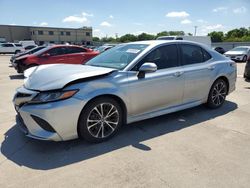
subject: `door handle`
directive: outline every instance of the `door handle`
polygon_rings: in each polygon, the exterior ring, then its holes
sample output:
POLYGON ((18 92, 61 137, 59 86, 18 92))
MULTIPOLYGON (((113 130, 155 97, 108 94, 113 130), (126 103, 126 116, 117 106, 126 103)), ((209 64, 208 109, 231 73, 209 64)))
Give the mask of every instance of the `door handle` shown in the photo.
POLYGON ((210 66, 209 65, 208 70, 214 70, 215 68, 215 66, 210 66))
POLYGON ((174 76, 179 77, 184 73, 180 71, 177 72, 176 73, 175 71, 174 76))

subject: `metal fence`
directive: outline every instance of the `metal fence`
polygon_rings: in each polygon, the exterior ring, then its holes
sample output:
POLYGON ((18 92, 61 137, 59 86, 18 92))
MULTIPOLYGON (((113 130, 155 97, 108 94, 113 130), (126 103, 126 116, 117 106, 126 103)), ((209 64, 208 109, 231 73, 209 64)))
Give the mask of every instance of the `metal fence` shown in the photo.
POLYGON ((240 46, 250 46, 250 42, 215 42, 217 43, 212 43, 212 47, 221 47, 227 51, 235 47, 240 46))

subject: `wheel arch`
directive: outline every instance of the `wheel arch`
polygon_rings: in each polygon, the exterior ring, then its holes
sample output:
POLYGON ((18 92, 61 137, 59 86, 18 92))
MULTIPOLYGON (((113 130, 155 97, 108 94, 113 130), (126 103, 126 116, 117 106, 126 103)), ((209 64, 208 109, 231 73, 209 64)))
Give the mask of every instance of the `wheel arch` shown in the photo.
POLYGON ((220 76, 214 80, 213 84, 219 79, 221 79, 225 81, 227 86, 227 96, 230 89, 229 86, 230 88, 229 80, 226 76, 222 75, 220 76))
POLYGON ((113 99, 121 105, 123 118, 123 124, 126 124, 127 122, 127 108, 124 101, 119 96, 112 94, 104 94, 96 96, 95 97, 91 99, 86 103, 81 111, 81 112, 78 118, 77 125, 77 129, 78 137, 80 137, 79 126, 80 117, 83 110, 93 101, 99 98, 103 98, 106 97, 111 98, 113 99))

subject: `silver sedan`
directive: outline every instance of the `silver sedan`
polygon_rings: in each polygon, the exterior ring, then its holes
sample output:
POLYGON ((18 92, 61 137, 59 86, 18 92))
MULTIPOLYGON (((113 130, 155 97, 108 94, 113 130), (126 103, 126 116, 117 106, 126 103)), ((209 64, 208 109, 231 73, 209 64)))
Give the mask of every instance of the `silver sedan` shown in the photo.
POLYGON ((81 137, 90 142, 101 142, 114 136, 122 125, 193 107, 204 103, 210 108, 218 108, 223 105, 227 94, 235 90, 236 74, 236 66, 234 62, 209 48, 197 43, 185 41, 165 41, 157 40, 136 42, 119 45, 93 58, 84 65, 64 65, 60 64, 44 65, 28 69, 25 73, 25 84, 17 90, 13 100, 20 122, 20 127, 28 137, 44 140, 64 141, 81 137))

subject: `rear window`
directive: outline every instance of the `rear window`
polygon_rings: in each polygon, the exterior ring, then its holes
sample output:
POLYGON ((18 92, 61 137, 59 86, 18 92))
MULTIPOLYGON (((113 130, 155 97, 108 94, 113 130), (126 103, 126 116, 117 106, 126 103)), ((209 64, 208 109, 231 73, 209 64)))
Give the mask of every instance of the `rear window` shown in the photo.
POLYGON ((67 48, 67 52, 68 54, 75 53, 82 53, 88 51, 83 48, 75 47, 69 47, 67 48))
POLYGON ((18 47, 22 47, 22 44, 15 43, 15 46, 18 47))
POLYGON ((2 47, 13 47, 13 44, 9 44, 5 43, 6 44, 2 44, 2 47))
POLYGON ((202 49, 198 46, 186 44, 182 44, 181 46, 182 56, 182 63, 183 65, 187 65, 199 63, 203 62, 203 56, 202 49))

